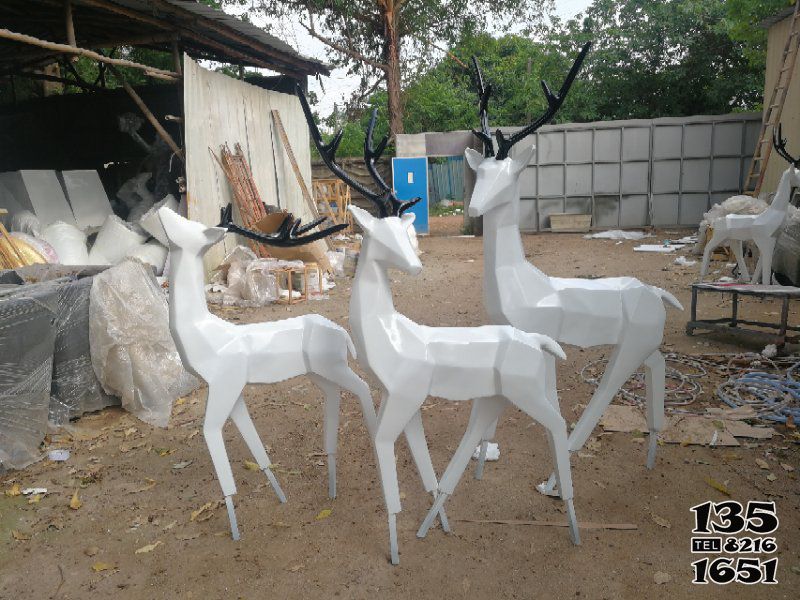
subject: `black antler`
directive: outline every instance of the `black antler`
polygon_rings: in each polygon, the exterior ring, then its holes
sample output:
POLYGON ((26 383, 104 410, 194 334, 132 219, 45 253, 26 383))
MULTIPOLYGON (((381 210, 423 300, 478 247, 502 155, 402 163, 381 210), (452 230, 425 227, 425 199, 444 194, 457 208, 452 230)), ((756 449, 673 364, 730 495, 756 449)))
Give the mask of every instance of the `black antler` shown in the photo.
POLYGON ((777 153, 788 162, 797 168, 800 168, 800 158, 796 159, 790 155, 786 149, 787 140, 782 137, 782 125, 778 124, 778 128, 773 130, 773 145, 777 153))
POLYGON ((481 126, 481 131, 473 130, 473 134, 480 139, 484 147, 484 157, 490 157, 495 156, 491 132, 489 127, 488 110, 488 103, 492 90, 491 85, 486 85, 483 78, 477 58, 473 55, 472 60, 475 71, 474 78, 478 93, 479 99, 479 114, 481 126))
MULTIPOLYGON (((498 128, 496 133, 498 144, 497 160, 502 160, 508 157, 511 149, 515 144, 551 120, 563 103, 570 88, 575 79, 590 48, 592 42, 587 42, 582 48, 574 62, 558 93, 554 94, 544 80, 540 81, 548 104, 548 109, 534 122, 507 138, 502 133, 498 128)), ((488 116, 486 122, 486 129, 488 132, 488 116)), ((483 113, 482 116, 482 128, 483 126, 483 113)), ((483 93, 481 100, 483 104, 483 93)), ((488 93, 486 99, 488 100, 488 93)))
POLYGON ((420 198, 405 202, 398 200, 391 187, 387 185, 377 170, 375 164, 383 154, 388 143, 388 136, 384 137, 375 149, 372 138, 377 116, 377 110, 373 111, 365 138, 364 157, 366 167, 372 178, 382 191, 374 192, 350 176, 336 163, 335 154, 342 139, 343 131, 339 130, 328 144, 324 143, 320 132, 315 122, 309 106, 301 87, 297 84, 296 92, 304 112, 315 145, 327 167, 340 179, 363 195, 377 206, 380 218, 392 216, 400 216, 406 210, 418 202, 420 198))
POLYGON ((302 235, 316 227, 326 219, 324 217, 318 218, 305 225, 301 225, 301 219, 294 219, 293 215, 288 213, 275 233, 270 234, 254 231, 235 224, 232 219, 232 206, 229 202, 226 208, 220 208, 220 222, 218 226, 226 228, 229 232, 238 234, 263 244, 278 247, 295 247, 310 243, 347 228, 348 224, 338 224, 306 236, 302 235))

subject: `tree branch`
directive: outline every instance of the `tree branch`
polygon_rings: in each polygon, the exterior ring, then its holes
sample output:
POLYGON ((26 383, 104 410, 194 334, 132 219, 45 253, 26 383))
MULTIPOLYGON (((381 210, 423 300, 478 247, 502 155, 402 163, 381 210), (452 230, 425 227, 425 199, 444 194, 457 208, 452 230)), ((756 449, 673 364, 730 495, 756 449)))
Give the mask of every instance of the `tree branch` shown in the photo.
POLYGON ((359 52, 341 45, 316 32, 314 28, 308 26, 301 22, 300 24, 304 27, 311 36, 319 40, 328 46, 354 59, 369 65, 384 72, 388 72, 388 65, 370 58, 359 52))

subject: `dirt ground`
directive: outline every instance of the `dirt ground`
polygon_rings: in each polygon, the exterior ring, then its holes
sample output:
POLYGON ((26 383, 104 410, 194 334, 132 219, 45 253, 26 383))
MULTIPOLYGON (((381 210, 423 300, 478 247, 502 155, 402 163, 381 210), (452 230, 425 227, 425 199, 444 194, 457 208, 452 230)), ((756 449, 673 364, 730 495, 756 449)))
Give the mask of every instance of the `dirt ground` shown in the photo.
MULTIPOLYGON (((0 491, 42 486, 49 491, 38 503, 0 493, 0 598, 224 598, 229 599, 284 598, 686 598, 693 594, 711 598, 796 598, 800 577, 800 505, 798 436, 783 426, 771 441, 724 447, 661 445, 655 470, 645 470, 646 445, 636 435, 596 431, 591 451, 573 457, 576 511, 581 522, 634 524, 634 530, 582 529, 582 546, 572 546, 566 528, 467 522, 463 519, 565 521, 559 500, 540 495, 533 486, 548 476, 551 463, 543 429, 516 411, 507 411, 498 430, 501 459, 488 465, 482 482, 466 475, 447 505, 453 531, 447 536, 437 525, 423 541, 414 536, 431 498, 422 490, 404 441, 398 442, 398 467, 405 506, 398 518, 401 565, 389 565, 385 510, 372 451, 355 398, 345 396, 340 434, 338 499, 327 498, 327 471, 322 450, 321 394, 303 377, 272 386, 250 386, 245 393, 251 412, 289 501, 281 506, 260 472, 245 467, 250 455, 233 427, 226 428, 226 440, 238 487, 236 503, 242 540, 232 542, 220 491, 200 432, 206 392, 198 391, 176 406, 169 429, 155 429, 118 410, 107 410, 75 422, 71 437, 54 436, 50 447, 69 447, 73 456, 65 463, 42 462, 0 478, 0 491), (729 499, 706 482, 710 478, 726 486, 733 501, 775 500, 779 517, 777 586, 692 586, 690 564, 699 557, 690 553, 693 504, 729 499), (667 573, 669 582, 656 584, 657 574, 667 573), (80 507, 69 508, 76 489, 80 507), (755 459, 767 460, 768 470, 760 468, 755 459)), ((437 236, 421 238, 423 273, 416 278, 392 274, 397 310, 427 325, 478 325, 487 322, 481 300, 482 240, 457 236, 461 217, 435 222, 437 236)), ((549 274, 574 277, 632 275, 673 292, 689 308, 689 286, 697 269, 675 266, 672 257, 632 252, 634 242, 588 241, 576 234, 524 236, 528 257, 549 274)), ((469 405, 430 398, 423 415, 436 471, 442 473, 466 426, 469 405)), ((341 278, 329 299, 297 306, 219 311, 226 318, 243 323, 317 312, 347 327, 350 280, 341 278)), ((568 422, 574 422, 593 389, 578 376, 583 365, 608 351, 567 347, 568 360, 558 366, 561 409, 568 422)), ((762 349, 735 339, 683 333, 688 314, 669 310, 664 349, 691 354, 762 349)), ((780 310, 773 303, 745 302, 740 314, 766 316, 780 310)), ((704 391, 691 410, 718 405, 711 381, 702 381, 704 391)), ((709 297, 703 306, 704 314, 720 313, 730 305, 709 297)), ((659 237, 677 237, 675 232, 657 232, 659 237)))

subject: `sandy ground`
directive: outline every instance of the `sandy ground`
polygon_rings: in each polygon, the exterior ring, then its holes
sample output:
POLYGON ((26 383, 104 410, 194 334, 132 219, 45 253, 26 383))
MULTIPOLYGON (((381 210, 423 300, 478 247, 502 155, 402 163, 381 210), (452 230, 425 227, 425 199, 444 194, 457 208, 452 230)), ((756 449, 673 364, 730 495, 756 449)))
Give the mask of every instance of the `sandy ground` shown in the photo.
MULTIPOLYGON (((251 386, 246 391, 248 405, 290 501, 280 506, 261 472, 246 469, 247 450, 232 426, 226 427, 226 439, 239 490, 236 501, 242 540, 231 541, 225 512, 201 432, 205 393, 199 391, 177 406, 169 429, 156 430, 117 410, 107 410, 76 422, 72 439, 54 438, 51 447, 69 447, 73 454, 67 463, 44 462, 0 478, 0 490, 42 485, 50 491, 37 503, 0 493, 0 598, 476 598, 686 598, 693 594, 711 598, 796 598, 800 575, 800 522, 797 471, 787 472, 778 463, 800 469, 797 436, 783 427, 772 441, 729 448, 663 445, 654 471, 645 470, 645 447, 635 435, 596 431, 592 451, 573 458, 576 507, 581 522, 635 524, 636 530, 583 530, 583 545, 573 547, 564 528, 464 522, 468 519, 564 521, 560 502, 537 493, 533 486, 548 475, 550 460, 543 429, 516 411, 508 411, 498 430, 501 459, 488 465, 482 482, 466 475, 447 507, 454 531, 448 536, 437 527, 422 541, 414 534, 430 502, 420 485, 403 440, 398 443, 398 463, 405 508, 399 516, 400 566, 389 565, 384 507, 373 456, 355 399, 346 395, 340 432, 338 499, 328 500, 325 459, 321 454, 321 394, 305 378, 270 386, 251 386), (705 482, 709 477, 727 486, 733 500, 775 500, 780 518, 778 586, 709 585, 699 589, 691 585, 691 505, 727 498, 705 482), (656 585, 656 573, 667 573, 670 581, 656 585), (80 508, 68 507, 77 489, 80 508), (760 469, 755 459, 767 459, 769 470, 760 469)), ((392 275, 397 309, 428 325, 478 325, 487 321, 481 302, 482 240, 440 236, 420 239, 425 270, 418 278, 392 275)), ((671 291, 687 306, 695 269, 674 266, 670 257, 632 252, 632 242, 586 241, 572 234, 524 236, 528 257, 550 274, 564 276, 633 275, 671 291)), ((469 406, 430 398, 423 415, 436 470, 442 472, 466 425, 469 406)), ((220 311, 224 317, 240 322, 276 319, 314 311, 347 326, 350 280, 342 279, 328 300, 291 307, 220 311)), ((568 360, 558 366, 562 414, 573 423, 593 390, 577 376, 583 365, 608 351, 567 348, 568 360)), ((693 354, 761 349, 730 338, 684 335, 687 314, 669 310, 664 349, 693 354)), ((778 311, 775 305, 748 301, 742 313, 762 316, 778 311)), ((693 409, 717 406, 710 380, 693 409)), ((436 223, 436 232, 458 234, 459 217, 436 223)), ((709 301, 706 315, 722 312, 728 305, 709 301)))

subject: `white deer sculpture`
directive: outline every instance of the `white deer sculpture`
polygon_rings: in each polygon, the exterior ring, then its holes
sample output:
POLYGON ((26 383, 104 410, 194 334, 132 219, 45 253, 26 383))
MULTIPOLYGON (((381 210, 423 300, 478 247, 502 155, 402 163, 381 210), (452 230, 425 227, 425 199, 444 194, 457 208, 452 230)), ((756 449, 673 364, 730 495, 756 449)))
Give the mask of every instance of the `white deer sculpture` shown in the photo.
MULTIPOLYGON (((479 89, 481 130, 473 132, 483 141, 484 155, 468 148, 465 157, 477 176, 468 211, 474 217, 483 215, 484 277, 484 304, 492 323, 509 324, 521 330, 548 335, 559 342, 584 347, 613 344, 614 349, 599 386, 569 437, 569 450, 574 453, 582 447, 620 387, 641 364, 645 365, 647 392, 647 420, 650 433, 647 468, 654 466, 658 432, 664 427, 665 360, 659 351, 666 317, 663 301, 682 309, 676 298, 667 292, 629 277, 597 279, 593 280, 549 277, 526 260, 519 228, 519 178, 536 149, 531 146, 519 152, 515 159, 509 156, 512 147, 551 119, 563 102, 589 48, 586 43, 575 61, 558 94, 553 94, 546 83, 542 82, 549 108, 536 121, 507 138, 498 130, 496 134, 499 147, 495 157, 487 109, 492 86, 485 85, 477 60, 473 58, 476 83, 479 89)), ((488 440, 494 436, 495 424, 486 431, 476 475, 480 479, 488 440)), ((555 403, 555 361, 548 360, 551 401, 555 403)), ((553 476, 538 489, 545 493, 555 493, 553 476)))
MULTIPOLYGON (((509 402, 542 424, 548 432, 558 482, 567 510, 573 542, 580 543, 573 503, 566 423, 545 392, 545 353, 564 358, 560 346, 548 337, 526 333, 507 326, 463 327, 431 327, 420 325, 395 310, 387 270, 392 267, 415 276, 423 268, 407 234, 415 215, 402 213, 417 201, 400 202, 376 170, 375 163, 387 145, 385 137, 374 150, 371 140, 377 112, 372 115, 365 140, 365 163, 380 192, 375 193, 347 175, 334 159, 341 135, 324 145, 302 92, 297 88, 318 151, 332 172, 378 206, 379 218, 354 205, 349 208, 365 234, 353 284, 350 307, 350 323, 361 364, 379 381, 382 395, 374 441, 388 515, 391 562, 399 563, 396 517, 401 508, 395 458, 395 441, 404 430, 426 490, 433 493, 435 500, 417 535, 423 538, 437 514, 444 517, 443 504, 453 492, 486 428, 496 419, 509 402), (456 401, 475 400, 467 430, 438 485, 427 448, 420 411, 429 394, 456 401)), ((446 519, 442 518, 443 529, 448 530, 446 519)))
POLYGON ((700 281, 707 274, 710 257, 714 249, 726 242, 733 251, 738 263, 741 278, 748 280, 748 271, 743 255, 742 241, 752 240, 760 252, 751 283, 769 285, 771 281, 773 252, 787 217, 793 188, 800 186, 800 160, 791 156, 786 149, 787 140, 782 138, 780 125, 773 132, 773 144, 776 152, 788 162, 789 166, 781 176, 778 187, 772 201, 765 211, 757 215, 745 215, 731 214, 715 220, 711 225, 714 233, 705 246, 700 273, 700 281))
POLYGON ((170 329, 185 367, 209 384, 203 432, 227 507, 233 539, 238 541, 239 535, 232 497, 237 492, 221 429, 229 418, 234 422, 261 470, 265 473, 281 503, 287 500, 270 466, 270 460, 248 412, 242 392, 247 383, 276 383, 305 373, 324 392, 324 445, 328 460, 329 496, 336 496, 336 456, 340 398, 340 387, 358 396, 370 436, 374 435, 376 419, 370 389, 348 366, 348 351, 355 358, 355 350, 348 334, 342 327, 321 316, 312 314, 278 321, 238 325, 226 321, 210 313, 205 301, 203 255, 230 230, 271 245, 293 246, 311 242, 342 228, 337 226, 302 237, 298 236, 315 227, 319 221, 304 226, 288 217, 276 234, 267 235, 243 229, 231 223, 230 206, 223 213, 221 226, 210 227, 185 219, 168 208, 161 208, 158 213, 170 243, 170 329))

